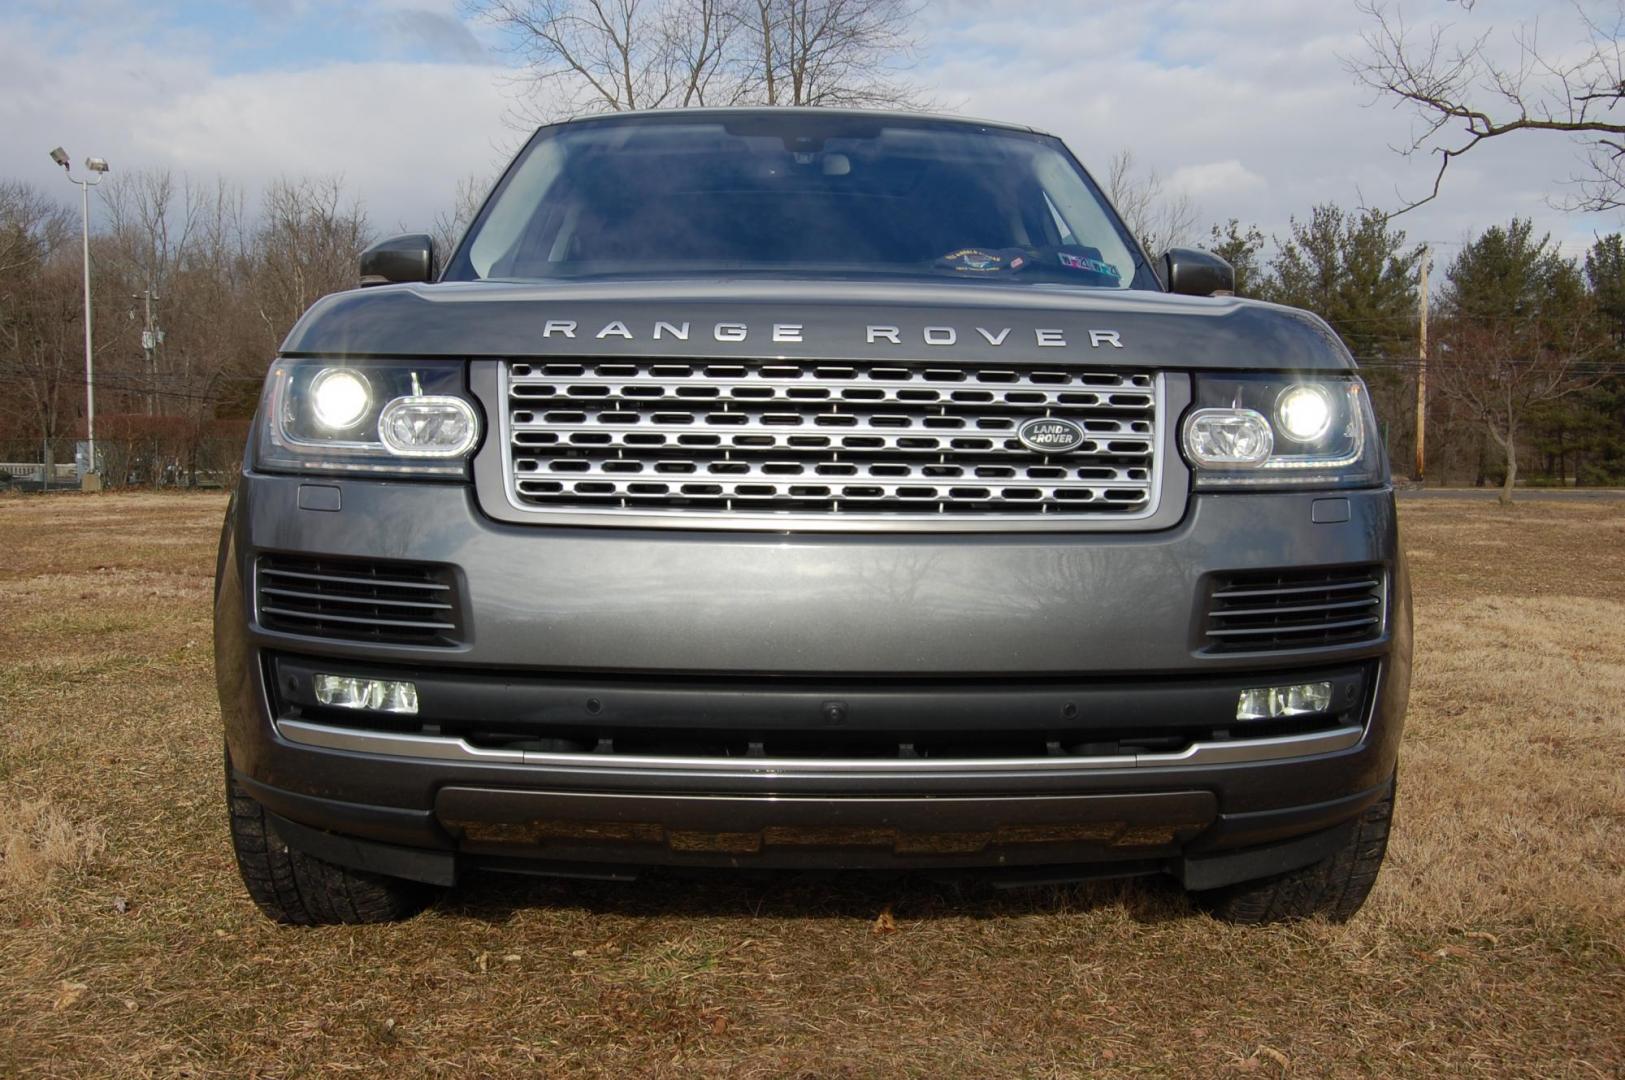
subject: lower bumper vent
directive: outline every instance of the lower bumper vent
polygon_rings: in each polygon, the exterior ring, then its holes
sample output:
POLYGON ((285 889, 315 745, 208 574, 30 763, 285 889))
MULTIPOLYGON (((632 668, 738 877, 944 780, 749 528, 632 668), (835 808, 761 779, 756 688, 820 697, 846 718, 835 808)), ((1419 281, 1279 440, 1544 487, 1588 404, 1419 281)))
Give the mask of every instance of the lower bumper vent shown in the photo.
POLYGON ((1369 565, 1328 569, 1264 571, 1229 574, 1215 578, 1206 613, 1204 640, 1207 651, 1229 653, 1351 645, 1379 639, 1383 631, 1386 576, 1381 565, 1369 565))
POLYGON ((257 559, 256 592, 259 622, 268 630, 341 640, 403 645, 452 646, 461 640, 461 620, 452 570, 430 564, 268 554, 257 559))

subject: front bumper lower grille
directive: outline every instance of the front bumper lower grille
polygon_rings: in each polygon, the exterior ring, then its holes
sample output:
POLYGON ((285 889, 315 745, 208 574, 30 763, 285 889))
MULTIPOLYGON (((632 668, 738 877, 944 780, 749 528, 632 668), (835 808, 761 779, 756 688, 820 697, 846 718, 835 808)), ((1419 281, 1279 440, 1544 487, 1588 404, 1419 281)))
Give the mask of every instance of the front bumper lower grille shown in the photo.
POLYGON ((1213 652, 1239 652, 1354 645, 1379 639, 1384 631, 1386 579, 1382 566, 1358 566, 1327 569, 1294 569, 1231 574, 1216 578, 1209 600, 1205 633, 1206 648, 1213 652))
POLYGON ((326 662, 296 655, 267 656, 266 677, 279 730, 290 740, 317 746, 452 761, 568 765, 590 770, 661 769, 762 773, 831 770, 863 773, 1096 768, 1200 764, 1320 752, 1357 742, 1369 709, 1377 669, 1370 663, 1304 671, 1118 681, 1090 680, 957 679, 890 681, 630 676, 578 678, 508 672, 493 675, 423 667, 350 665, 346 673, 379 678, 409 678, 418 689, 419 713, 411 716, 325 707, 314 694, 313 679, 326 662), (1329 681, 1332 701, 1327 711, 1270 721, 1236 721, 1238 690, 1291 678, 1329 681))
POLYGON ((256 565, 256 593, 258 620, 268 630, 345 641, 407 645, 452 646, 461 639, 461 619, 453 572, 448 568, 432 564, 275 554, 260 555, 256 565))
POLYGON ((978 367, 951 364, 811 361, 692 361, 575 358, 504 365, 504 425, 510 500, 523 511, 576 513, 840 516, 889 520, 955 515, 1061 519, 1144 518, 1156 510, 1163 383, 1153 373, 1091 371, 1059 365, 1016 364, 978 367), (1081 445, 1063 454, 1034 451, 1016 437, 1024 420, 1048 417, 1072 422, 1084 435, 1081 445))

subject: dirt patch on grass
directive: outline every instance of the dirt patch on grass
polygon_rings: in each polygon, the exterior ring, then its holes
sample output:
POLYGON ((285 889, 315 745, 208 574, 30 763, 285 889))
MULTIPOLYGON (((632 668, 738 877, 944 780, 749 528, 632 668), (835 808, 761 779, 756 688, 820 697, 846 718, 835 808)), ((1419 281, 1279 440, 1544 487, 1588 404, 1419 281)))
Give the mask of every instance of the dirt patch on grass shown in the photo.
POLYGON ((1619 1076, 1625 1068, 1625 769, 1625 506, 1423 502, 1402 507, 1415 576, 1419 648, 1391 859, 1365 912, 1351 925, 1235 929, 1196 915, 1178 890, 1148 882, 996 894, 898 877, 664 876, 638 887, 483 879, 402 926, 288 930, 262 920, 238 885, 226 841, 208 640, 213 550, 223 497, 71 496, 0 501, 0 834, 23 836, 35 868, 0 894, 0 1074, 267 1077, 344 1073, 393 1076, 731 1076, 754 1077, 1213 1075, 1619 1076))

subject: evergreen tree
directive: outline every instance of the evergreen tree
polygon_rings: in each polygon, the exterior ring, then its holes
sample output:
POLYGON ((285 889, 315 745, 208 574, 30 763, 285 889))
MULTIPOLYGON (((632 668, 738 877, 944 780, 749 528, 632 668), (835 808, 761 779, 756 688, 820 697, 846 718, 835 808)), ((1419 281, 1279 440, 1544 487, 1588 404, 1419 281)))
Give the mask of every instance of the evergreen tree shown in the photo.
POLYGON ((1262 257, 1265 238, 1256 225, 1249 225, 1243 231, 1238 219, 1232 218, 1223 227, 1214 224, 1210 230, 1211 240, 1207 250, 1229 262, 1235 271, 1236 281, 1235 295, 1242 297, 1257 297, 1261 287, 1265 285, 1266 271, 1262 257))
POLYGON ((1325 318, 1353 352, 1362 367, 1393 461, 1410 457, 1415 395, 1410 360, 1415 356, 1417 324, 1417 274, 1422 247, 1407 247, 1404 231, 1389 228, 1386 219, 1372 211, 1349 213, 1332 204, 1314 206, 1307 221, 1293 219, 1289 238, 1280 244, 1259 294, 1265 299, 1311 310, 1325 318))
POLYGON ((1580 362, 1595 355, 1602 343, 1592 305, 1577 264, 1562 257, 1548 235, 1535 239, 1530 221, 1516 218, 1506 227, 1492 226, 1469 243, 1449 266, 1441 293, 1441 356, 1432 367, 1440 391, 1465 408, 1483 427, 1506 457, 1502 500, 1510 503, 1518 470, 1518 448, 1537 412, 1597 382, 1585 374, 1580 362))
POLYGON ((1406 249, 1404 231, 1389 228, 1384 217, 1370 210, 1351 215, 1333 204, 1315 206, 1308 221, 1293 220, 1289 238, 1281 243, 1272 262, 1267 299, 1317 312, 1331 324, 1358 358, 1385 360, 1413 356, 1416 329, 1417 291, 1416 275, 1421 252, 1420 245, 1406 249))
MULTIPOLYGON (((1573 474, 1578 483, 1618 484, 1625 476, 1625 375, 1614 374, 1577 394, 1573 407, 1565 410, 1565 436, 1571 432, 1576 458, 1573 474)), ((1598 357, 1618 367, 1625 363, 1625 238, 1617 233, 1599 238, 1584 258, 1584 273, 1600 335, 1598 357)), ((1560 441, 1556 449, 1561 471, 1569 447, 1560 441)))

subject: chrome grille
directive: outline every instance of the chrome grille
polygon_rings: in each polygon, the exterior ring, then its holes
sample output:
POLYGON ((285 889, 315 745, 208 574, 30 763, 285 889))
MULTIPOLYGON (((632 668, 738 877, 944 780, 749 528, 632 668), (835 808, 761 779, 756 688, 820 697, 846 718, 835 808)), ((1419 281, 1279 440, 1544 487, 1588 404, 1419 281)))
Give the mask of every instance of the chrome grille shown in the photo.
POLYGON ((505 429, 512 500, 524 510, 621 513, 808 514, 889 518, 955 514, 1124 518, 1146 516, 1155 508, 1161 385, 1156 375, 1029 364, 988 366, 818 361, 749 361, 573 358, 507 364, 505 429), (1062 455, 1030 450, 1015 437, 1019 424, 1035 416, 1068 419, 1086 432, 1083 445, 1062 455))

